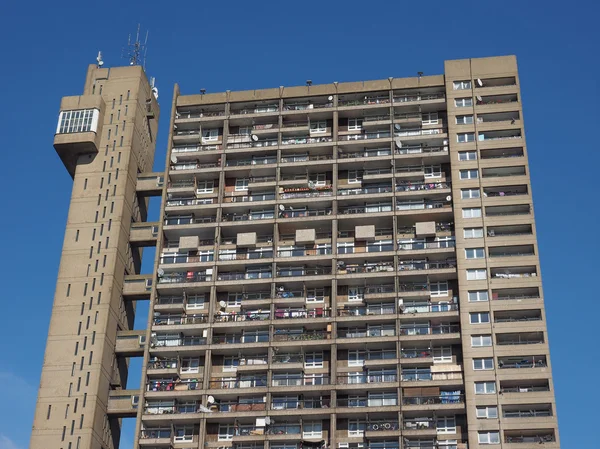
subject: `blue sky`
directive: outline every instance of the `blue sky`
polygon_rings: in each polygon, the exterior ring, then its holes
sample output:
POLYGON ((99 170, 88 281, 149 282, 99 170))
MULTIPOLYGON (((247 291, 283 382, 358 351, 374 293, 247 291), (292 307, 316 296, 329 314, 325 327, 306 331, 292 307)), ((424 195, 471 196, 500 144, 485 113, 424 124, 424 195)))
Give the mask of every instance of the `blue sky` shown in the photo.
MULTIPOLYGON (((150 31, 147 72, 157 78, 162 114, 155 167, 162 168, 173 84, 179 82, 183 93, 210 92, 304 84, 306 78, 321 83, 413 76, 420 70, 427 74, 442 74, 444 59, 514 54, 518 56, 542 268, 561 437, 564 448, 598 447, 596 428, 599 418, 600 390, 596 384, 600 368, 597 329, 600 303, 594 288, 599 244, 590 231, 600 222, 597 174, 600 146, 592 135, 599 121, 599 6, 592 1, 446 1, 410 2, 402 1, 238 2, 177 1, 17 2, 6 0, 0 8, 0 89, 2 104, 1 187, 6 193, 0 223, 1 244, 12 257, 1 260, 2 271, 7 275, 2 289, 4 319, 2 324, 0 382, 5 386, 0 414, 0 449, 25 449, 29 438, 72 181, 51 146, 61 96, 81 94, 87 65, 94 62, 98 50, 102 50, 107 66, 122 65, 121 50, 139 22, 150 31)), ((130 439, 122 447, 131 448, 130 439)))

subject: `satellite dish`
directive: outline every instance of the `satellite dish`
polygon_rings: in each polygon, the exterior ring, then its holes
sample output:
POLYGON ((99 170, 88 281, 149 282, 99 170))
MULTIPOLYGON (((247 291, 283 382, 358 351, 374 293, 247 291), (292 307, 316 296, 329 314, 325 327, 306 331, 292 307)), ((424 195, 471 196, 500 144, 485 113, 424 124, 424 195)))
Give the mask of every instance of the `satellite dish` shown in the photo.
POLYGON ((331 94, 328 98, 328 101, 333 101, 333 97, 331 94))
POLYGON ((154 312, 153 316, 156 317, 160 317, 161 315, 161 313, 159 312, 154 312))
POLYGON ((171 161, 174 165, 175 164, 178 162, 178 158, 174 155, 172 155, 171 157, 171 161))
POLYGON ((265 423, 266 425, 270 425, 273 422, 269 416, 266 416, 265 419, 265 423))
POLYGON ((452 196, 450 195, 449 194, 446 198, 446 201, 451 201, 452 200, 452 196))
POLYGON ((161 268, 160 267, 157 271, 158 278, 159 277, 165 276, 164 275, 164 270, 161 268))
POLYGON ((219 306, 222 308, 226 308, 227 304, 225 301, 221 300, 219 303, 219 306))
POLYGON ((158 99, 158 89, 157 87, 153 87, 152 90, 152 92, 156 100, 158 99))
POLYGON ((103 52, 99 51, 96 59, 97 61, 98 66, 100 67, 105 64, 102 58, 102 53, 103 52))
POLYGON ((308 183, 308 188, 314 190, 315 188, 316 187, 314 182, 309 180, 308 183))
POLYGON ((477 97, 476 95, 476 99, 479 101, 482 101, 482 97, 478 95, 477 97))
POLYGON ((402 142, 400 138, 396 138, 394 141, 397 147, 400 148, 402 147, 402 142))
POLYGON ((259 139, 257 135, 253 134, 252 136, 251 134, 251 139, 255 142, 257 142, 259 139))
POLYGON ((479 86, 482 87, 483 87, 483 83, 481 79, 478 78, 476 81, 479 86))
POLYGON ((279 206, 279 210, 283 212, 284 210, 285 212, 285 206, 281 204, 279 206))
POLYGON ((207 402, 208 404, 212 404, 215 403, 215 398, 212 396, 208 396, 207 398, 207 402))
POLYGON ((394 128, 399 131, 401 130, 401 128, 400 124, 396 124, 395 123, 394 128))

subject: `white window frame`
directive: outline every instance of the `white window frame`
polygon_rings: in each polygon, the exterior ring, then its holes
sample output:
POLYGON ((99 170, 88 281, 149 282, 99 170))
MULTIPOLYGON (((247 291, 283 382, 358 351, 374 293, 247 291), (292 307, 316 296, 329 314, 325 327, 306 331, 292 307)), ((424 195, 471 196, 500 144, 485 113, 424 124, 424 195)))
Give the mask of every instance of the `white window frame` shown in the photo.
POLYGON ((439 416, 436 421, 436 430, 438 434, 452 434, 456 433, 456 420, 455 416, 439 416))
POLYGON ((432 357, 434 363, 447 363, 452 361, 452 347, 448 346, 441 346, 432 348, 432 357))
POLYGON ((472 87, 472 82, 469 80, 462 80, 460 81, 454 81, 453 84, 453 90, 464 90, 471 89, 472 87))
POLYGON ((485 335, 472 335, 471 338, 471 347, 475 348, 480 347, 491 347, 492 345, 492 339, 491 335, 487 334, 485 335))
POLYGON ((500 436, 499 431, 495 431, 491 430, 493 431, 479 431, 478 434, 478 443, 481 444, 500 444, 500 436))
POLYGON ((467 132, 465 133, 458 133, 457 136, 457 143, 465 143, 474 142, 475 140, 475 134, 472 132, 467 132))
POLYGON ((304 361, 304 369, 310 369, 323 368, 324 364, 324 352, 314 351, 316 352, 309 352, 305 354, 304 361))
POLYGON ((422 125, 431 125, 438 124, 439 122, 439 117, 438 112, 430 112, 426 113, 422 113, 422 125))
POLYGON ((430 165, 428 166, 424 166, 423 169, 424 174, 424 178, 438 178, 442 176, 442 172, 441 165, 430 165))
POLYGON ((317 174, 313 174, 309 175, 309 181, 313 182, 315 186, 325 186, 326 184, 326 173, 315 173, 317 174))
POLYGON ((469 315, 469 323, 472 324, 489 324, 490 322, 490 316, 489 312, 471 312, 469 315), (487 320, 485 319, 487 316, 487 320))
POLYGON ((235 190, 236 192, 243 191, 248 191, 249 178, 236 178, 235 183, 235 190))
POLYGON ((348 302, 362 302, 364 299, 364 288, 360 287, 356 287, 350 286, 348 288, 348 302))
POLYGON ((56 130, 56 134, 76 133, 85 132, 97 132, 99 117, 99 109, 82 109, 80 110, 76 110, 62 111, 60 112, 56 130))
POLYGON ((366 359, 366 351, 364 350, 349 350, 348 353, 348 367, 361 367, 363 366, 366 359))
POLYGON ((327 131, 327 124, 326 120, 320 120, 312 122, 311 120, 310 124, 310 133, 323 133, 327 131))
POLYGON ((465 258, 469 260, 486 258, 485 257, 485 250, 482 246, 478 248, 465 248, 465 258))
POLYGON ((476 395, 491 394, 495 394, 496 392, 496 383, 493 381, 482 381, 478 382, 474 382, 474 392, 476 395), (480 387, 481 392, 478 392, 478 387, 480 387))
POLYGON ((210 142, 214 142, 219 140, 219 128, 214 128, 210 129, 203 129, 202 132, 202 143, 210 142))
POLYGON ((348 421, 348 437, 363 437, 367 426, 366 421, 358 419, 351 419, 349 420, 348 421), (356 426, 356 430, 351 430, 351 424, 356 426))
POLYGON ((474 291, 469 291, 468 294, 468 302, 488 302, 489 300, 489 294, 487 290, 478 290, 474 291))
POLYGON ((455 123, 458 125, 462 125, 473 124, 474 122, 474 118, 472 114, 467 114, 469 115, 457 115, 455 118, 455 123))
POLYGON ((477 160, 477 152, 476 150, 472 150, 470 151, 466 151, 458 152, 458 160, 461 161, 468 161, 477 160), (462 156, 464 155, 465 157, 462 156))
POLYGON ((235 356, 230 356, 227 355, 223 356, 223 372, 236 372, 239 365, 239 357, 235 356), (227 360, 228 361, 232 362, 231 363, 230 365, 226 365, 227 360))
POLYGON ((348 184, 355 184, 362 183, 363 175, 361 170, 349 170, 348 173, 348 184))
POLYGON ((454 101, 455 107, 469 107, 473 106, 473 101, 472 97, 468 97, 464 98, 456 98, 454 101))
POLYGON ((448 296, 449 292, 449 286, 447 281, 439 281, 437 282, 433 281, 435 282, 430 282, 430 296, 433 297, 439 297, 448 296))
POLYGON ((309 438, 314 439, 322 438, 323 426, 322 421, 316 421, 304 421, 302 425, 302 434, 305 439, 309 438))
POLYGON ((461 199, 465 200, 466 199, 478 199, 482 196, 481 195, 480 189, 476 188, 473 188, 469 189, 461 189, 461 199))
POLYGON ((206 301, 206 295, 204 294, 188 294, 186 297, 186 309, 204 309, 206 301))
POLYGON ((462 211, 462 218, 468 219, 471 218, 481 218, 482 214, 482 212, 481 208, 463 208, 462 211))
POLYGON ((232 441, 235 434, 235 425, 233 424, 219 424, 218 431, 218 441, 232 441))
POLYGON ((197 194, 212 193, 214 192, 214 180, 199 180, 198 182, 197 180, 196 192, 197 194))
POLYGON ((476 409, 476 417, 479 419, 498 419, 498 407, 496 406, 477 406, 476 409))
POLYGON ((185 374, 199 373, 200 371, 199 366, 200 368, 200 359, 195 357, 185 357, 181 359, 180 366, 180 373, 182 374, 187 373, 185 374), (184 367, 184 363, 188 365, 187 367, 184 367))
POLYGON ((353 241, 351 242, 338 242, 337 246, 338 250, 338 254, 350 254, 354 253, 354 243, 353 241), (346 251, 346 249, 351 249, 351 251, 346 251), (342 249, 345 251, 340 251, 340 249, 342 249))
POLYGON ((249 136, 252 134, 252 126, 240 126, 238 130, 238 134, 240 135, 249 136))
POLYGON ((367 403, 369 407, 392 406, 398 405, 398 396, 396 392, 369 392, 367 398, 367 403))
POLYGON ((473 369, 474 371, 478 371, 493 370, 494 368, 494 362, 493 358, 474 358, 472 362, 473 362, 473 369))
POLYGON ((225 300, 227 304, 227 307, 241 307, 242 301, 244 294, 245 293, 239 292, 229 292, 227 297, 225 300))
POLYGON ((306 303, 324 303, 325 299, 325 289, 321 288, 315 288, 311 289, 308 289, 306 293, 306 303))
POLYGON ((175 426, 173 433, 173 439, 175 443, 182 442, 189 442, 193 441, 194 433, 194 427, 189 425, 185 425, 183 426, 175 426), (183 435, 179 436, 178 437, 177 432, 183 430, 183 435))
POLYGON ((467 269, 466 272, 466 276, 467 280, 483 280, 487 279, 487 270, 484 268, 478 268, 476 269, 467 269))
POLYGON ((478 179, 479 178, 478 173, 478 169, 464 169, 459 171, 459 178, 462 180, 478 179))
POLYGON ((463 231, 463 236, 465 239, 482 238, 484 237, 483 227, 474 227, 472 228, 464 228, 463 231))
POLYGON ((363 119, 357 118, 349 118, 348 121, 348 131, 358 131, 362 130, 363 126, 362 127, 363 119))

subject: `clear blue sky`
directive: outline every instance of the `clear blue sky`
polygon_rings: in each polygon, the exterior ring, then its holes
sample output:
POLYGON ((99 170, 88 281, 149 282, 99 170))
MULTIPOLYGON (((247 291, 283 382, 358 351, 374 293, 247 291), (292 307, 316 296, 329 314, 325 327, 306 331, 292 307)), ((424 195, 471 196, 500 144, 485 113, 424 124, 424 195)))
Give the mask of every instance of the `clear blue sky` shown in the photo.
POLYGON ((194 1, 162 2, 154 1, 54 2, 6 0, 0 8, 0 88, 2 107, 1 186, 5 194, 0 223, 2 247, 12 256, 2 259, 3 282, 0 381, 4 385, 0 415, 0 449, 25 449, 29 438, 72 181, 51 146, 61 96, 81 94, 87 65, 94 62, 98 50, 102 50, 107 66, 122 65, 121 50, 138 23, 150 31, 147 72, 157 78, 162 114, 155 167, 162 169, 173 83, 180 83, 183 93, 207 92, 304 84, 306 78, 318 83, 374 79, 442 73, 444 59, 514 54, 518 57, 540 249, 561 437, 564 448, 598 448, 598 444, 600 350, 598 344, 599 293, 590 288, 597 279, 599 244, 591 231, 600 224, 598 176, 600 145, 593 136, 599 121, 599 7, 593 0, 549 1, 374 1, 194 1))

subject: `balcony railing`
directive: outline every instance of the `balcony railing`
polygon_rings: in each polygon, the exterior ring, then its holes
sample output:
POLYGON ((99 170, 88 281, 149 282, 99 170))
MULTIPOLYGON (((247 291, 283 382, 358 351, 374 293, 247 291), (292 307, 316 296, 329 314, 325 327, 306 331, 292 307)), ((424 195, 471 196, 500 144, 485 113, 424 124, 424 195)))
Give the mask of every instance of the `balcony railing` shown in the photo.
POLYGON ((276 196, 273 192, 269 194, 252 195, 242 196, 233 196, 224 198, 225 202, 239 203, 242 202, 253 202, 268 201, 275 200, 276 196))
POLYGON ((224 253, 220 253, 218 257, 219 261, 248 260, 253 260, 269 258, 273 257, 273 250, 267 250, 265 251, 257 251, 233 253, 228 252, 224 253))
POLYGON ((413 183, 409 181, 402 181, 396 185, 396 192, 423 191, 431 190, 446 189, 451 188, 451 182, 442 182, 420 183, 413 183))
POLYGON ((277 252, 277 257, 291 257, 312 256, 325 255, 332 254, 332 248, 328 247, 323 248, 309 249, 299 248, 295 248, 279 250, 277 252))
POLYGON ((456 268, 456 261, 452 260, 446 261, 438 261, 416 260, 399 260, 398 263, 398 271, 404 271, 427 270, 439 269, 456 268))
POLYGON ((291 268, 287 269, 282 267, 277 270, 277 277, 285 277, 308 276, 328 275, 332 273, 331 267, 324 267, 313 267, 295 268, 291 268))
POLYGON ((545 392, 550 391, 549 385, 541 386, 529 386, 523 385, 525 386, 505 387, 500 389, 500 393, 519 393, 540 392, 545 392))
POLYGON ((298 386, 321 385, 329 385, 329 377, 325 376, 321 377, 305 376, 299 375, 290 375, 287 377, 283 376, 275 377, 279 375, 274 375, 272 382, 272 386, 298 386))
POLYGON ((505 418, 523 418, 544 417, 548 417, 552 416, 552 411, 548 409, 533 409, 529 410, 504 411, 503 416, 505 418))
POLYGON ((403 396, 402 401, 403 405, 423 405, 446 404, 458 404, 464 402, 464 395, 459 393, 448 392, 450 393, 437 396, 417 396, 411 397, 403 396))
POLYGON ((212 275, 201 272, 194 272, 191 271, 187 272, 175 272, 165 273, 163 276, 158 278, 158 284, 175 284, 179 283, 200 282, 208 282, 212 280, 212 275))
POLYGON ((326 318, 330 316, 330 310, 323 308, 317 308, 313 309, 306 310, 298 309, 276 309, 274 314, 275 319, 294 319, 317 318, 326 318))
POLYGON ((272 363, 286 364, 299 363, 304 363, 304 355, 302 354, 275 354, 272 359, 272 363))
POLYGON ((429 349, 402 349, 400 353, 400 357, 404 359, 427 358, 431 358, 432 356, 432 351, 429 349))
POLYGON ((407 146, 405 147, 401 147, 396 149, 396 154, 401 155, 423 154, 448 152, 448 146, 407 146))
POLYGON ((282 136, 282 145, 300 145, 321 143, 332 142, 333 138, 328 136, 318 137, 290 137, 282 136))
POLYGON ((427 304, 417 303, 413 303, 405 302, 400 307, 400 312, 407 314, 437 312, 446 312, 455 311, 459 308, 457 303, 431 303, 427 304))
POLYGON ((447 324, 445 325, 441 325, 422 327, 401 327, 400 331, 400 335, 410 336, 427 335, 436 335, 457 333, 460 332, 460 326, 457 324, 447 324))
POLYGON ((436 420, 434 419, 420 418, 422 419, 408 419, 404 420, 403 425, 403 430, 425 430, 436 429, 436 420))
POLYGON ((406 94, 402 95, 400 94, 394 95, 393 99, 394 103, 400 103, 420 101, 441 99, 445 98, 445 94, 440 92, 441 93, 419 94, 406 94))
POLYGON ((277 158, 273 157, 262 157, 264 158, 245 159, 235 160, 227 159, 226 166, 241 166, 260 165, 277 164, 277 158))
POLYGON ((394 328, 387 329, 338 329, 338 339, 355 338, 367 338, 392 337, 396 336, 396 332, 394 328))
POLYGON ((190 346, 207 345, 207 339, 203 337, 191 336, 185 336, 180 338, 174 339, 161 339, 159 335, 155 343, 153 343, 155 347, 163 347, 186 346, 190 346))
POLYGON ((253 377, 250 376, 238 379, 224 378, 211 378, 210 383, 210 389, 225 389, 244 388, 248 388, 267 387, 267 377, 265 376, 253 377))
POLYGON ((309 198, 328 197, 334 195, 330 187, 329 190, 321 189, 312 191, 296 192, 285 192, 280 194, 280 199, 290 199, 305 198, 309 198))
POLYGON ((398 250, 422 250, 431 249, 454 248, 456 244, 454 239, 450 240, 444 240, 429 242, 411 242, 405 243, 400 240, 398 243, 398 250))
POLYGON ((403 129, 400 131, 395 131, 394 134, 395 137, 419 136, 430 135, 440 134, 446 132, 446 130, 442 128, 437 128, 425 129, 419 128, 403 129))
POLYGON ((305 154, 303 155, 287 155, 281 157, 281 162, 284 163, 307 162, 307 161, 332 160, 332 154, 305 154))
POLYGON ((365 286, 364 290, 364 294, 377 294, 394 293, 395 291, 395 286, 392 284, 385 284, 381 285, 369 285, 365 286))
POLYGON ((308 399, 299 400, 297 399, 291 399, 291 400, 280 398, 272 398, 271 409, 274 410, 304 409, 311 409, 330 408, 330 398, 308 399))
POLYGON ((219 281, 247 280, 254 279, 265 279, 272 278, 272 274, 271 271, 266 271, 262 272, 253 272, 249 273, 241 272, 229 272, 219 273, 217 277, 218 282, 219 281))
POLYGON ((170 391, 193 390, 202 389, 202 381, 197 379, 183 379, 185 380, 177 379, 167 381, 163 380, 153 381, 147 382, 146 387, 147 391, 154 391, 152 392, 161 391, 170 391))
POLYGON ((271 319, 271 312, 242 312, 244 311, 238 313, 234 312, 229 313, 225 312, 220 312, 216 313, 213 317, 213 322, 231 322, 254 321, 263 321, 271 319))
POLYGON ((147 428, 142 430, 140 434, 140 439, 171 439, 172 435, 171 428, 147 428))
POLYGON ((251 221, 258 220, 273 219, 275 215, 273 211, 258 211, 256 212, 244 213, 240 214, 236 213, 230 214, 222 214, 223 221, 227 221, 231 222, 238 221, 251 221))
POLYGON ((348 141, 367 140, 385 138, 391 137, 391 133, 388 131, 381 131, 377 132, 365 132, 361 134, 354 134, 338 136, 338 141, 348 141))
POLYGON ((395 373, 377 374, 372 374, 364 373, 356 374, 352 373, 350 374, 341 374, 337 376, 337 384, 340 385, 365 384, 373 384, 382 383, 397 382, 399 376, 395 373))
POLYGON ((451 203, 449 202, 438 201, 420 200, 414 200, 410 201, 406 201, 398 202, 396 206, 396 210, 400 211, 419 210, 431 209, 446 208, 451 208, 451 203))
POLYGON ((366 430, 374 432, 381 431, 392 431, 399 430, 399 424, 397 421, 387 420, 372 422, 367 423, 366 430))
POLYGON ((148 369, 173 369, 179 367, 179 360, 176 358, 154 358, 149 360, 147 366, 148 369))
POLYGON ((273 341, 306 341, 325 340, 330 338, 330 332, 324 331, 305 331, 300 333, 294 332, 287 332, 283 330, 277 329, 273 337, 273 341))
POLYGON ((208 315, 206 314, 180 315, 172 314, 171 315, 155 317, 153 321, 154 325, 176 325, 199 324, 208 323, 208 315))
POLYGON ((396 313, 395 305, 392 303, 387 305, 379 306, 355 307, 347 307, 343 309, 338 309, 338 316, 357 316, 380 315, 388 315, 396 313))
POLYGON ((505 436, 505 443, 509 443, 514 444, 523 443, 527 444, 528 443, 542 444, 556 441, 554 434, 548 433, 549 434, 526 435, 505 436))
POLYGON ((376 186, 374 187, 355 188, 347 189, 338 189, 338 195, 345 196, 356 195, 369 194, 388 193, 393 192, 393 186, 376 186))

